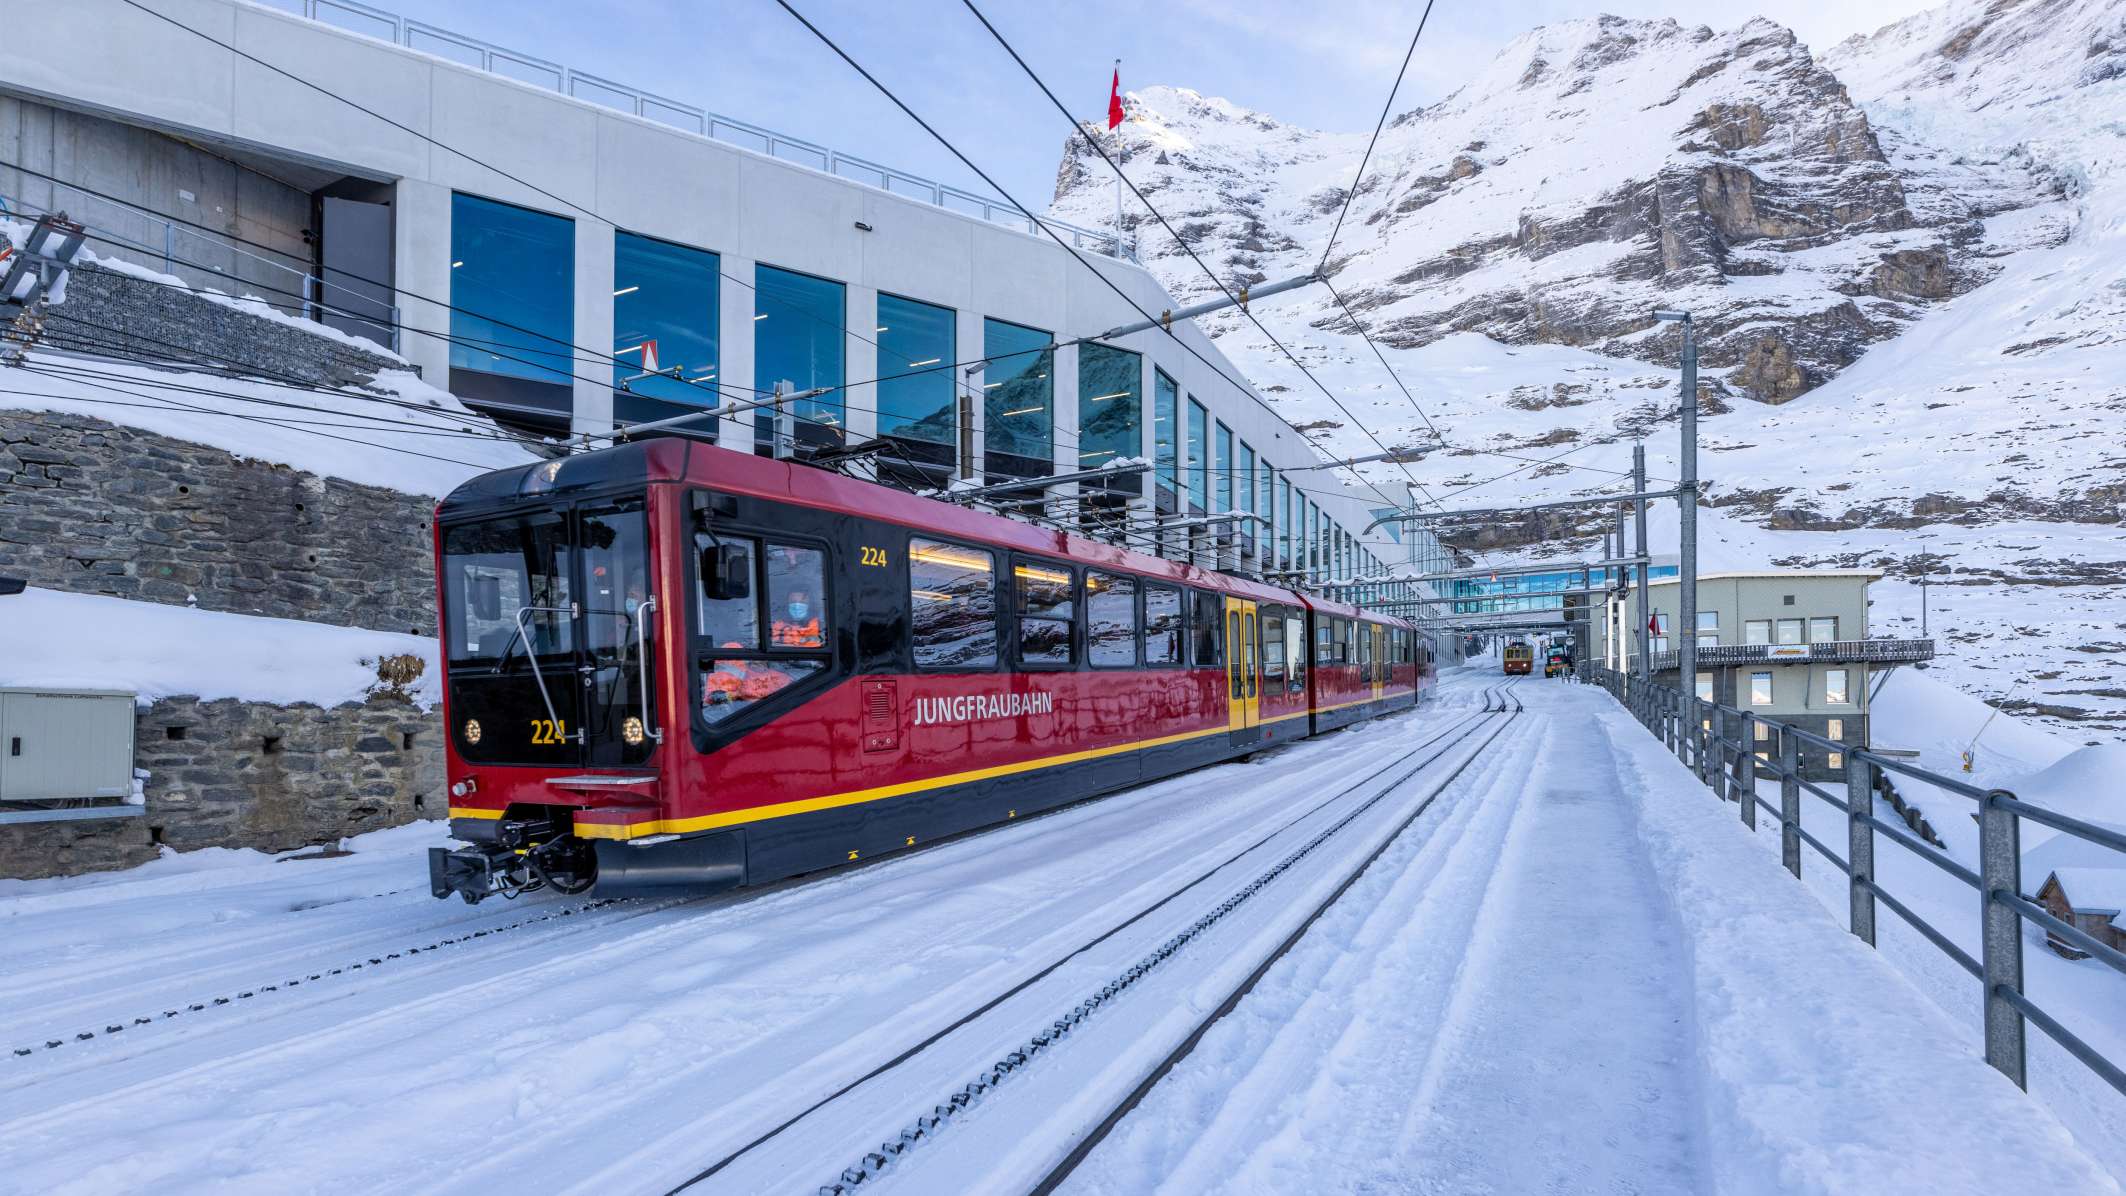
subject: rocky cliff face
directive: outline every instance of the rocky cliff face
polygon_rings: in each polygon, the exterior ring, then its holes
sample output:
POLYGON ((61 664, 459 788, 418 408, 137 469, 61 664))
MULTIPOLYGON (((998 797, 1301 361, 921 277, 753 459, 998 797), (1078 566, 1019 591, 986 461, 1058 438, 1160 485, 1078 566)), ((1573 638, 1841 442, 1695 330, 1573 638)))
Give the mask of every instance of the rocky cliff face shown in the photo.
MULTIPOLYGON (((1876 128, 1842 83, 1784 28, 1760 19, 1728 32, 1602 17, 1527 33, 1453 96, 1395 118, 1363 179, 1329 267, 1339 288, 1388 344, 1417 348, 1460 330, 1511 343, 1559 343, 1652 362, 1674 362, 1677 338, 1654 327, 1648 312, 1658 302, 1694 310, 1707 374, 1749 399, 1780 404, 1819 385, 1936 302, 1971 289, 1997 272, 1984 218, 2045 199, 2058 182, 2025 164, 1965 166, 1960 177, 1899 169, 1886 155, 1876 128)), ((1189 91, 1156 87, 1137 94, 1121 137, 1132 173, 1205 258, 1241 282, 1307 270, 1327 239, 1364 138, 1306 131, 1189 91)), ((1060 167, 1055 210, 1076 220, 1105 222, 1107 169, 1080 147, 1060 167)), ((1148 261, 1181 290, 1204 291, 1209 284, 1156 224, 1139 232, 1148 261)))
MULTIPOLYGON (((1615 490, 1632 441, 1644 440, 1655 481, 1676 476, 1676 333, 1649 320, 1654 305, 1692 310, 1704 345, 1700 454, 1707 566, 1834 565, 1878 567, 1876 633, 1918 631, 1921 573, 1934 578, 1931 628, 1947 653, 1935 668, 2004 707, 2036 711, 2079 733, 2126 731, 2126 637, 2115 596, 2126 575, 2126 335, 2126 0, 1956 0, 1819 55, 1764 19, 1725 32, 1603 17, 1528 32, 1444 101, 1395 117, 1362 179, 1327 269, 1381 341, 1407 398, 1324 290, 1313 287, 1257 305, 1256 313, 1387 444, 1447 443, 1416 461, 1368 468, 1371 479, 1466 505, 1496 506, 1615 490)), ((1292 277, 1316 267, 1364 147, 1365 135, 1309 131, 1182 89, 1152 88, 1129 96, 1125 167, 1214 269, 1237 281, 1292 277)), ((1249 325, 1214 315, 1203 323, 1294 423, 1337 456, 1374 451, 1249 325)), ((1587 547, 1587 522, 1556 519, 1460 528, 1468 548, 1546 556, 1587 547)), ((1103 225, 1113 216, 1112 179, 1098 160, 1066 152, 1054 207, 1060 216, 1103 225)), ((1208 294, 1210 281, 1141 210, 1133 215, 1145 263, 1182 297, 1208 294)))

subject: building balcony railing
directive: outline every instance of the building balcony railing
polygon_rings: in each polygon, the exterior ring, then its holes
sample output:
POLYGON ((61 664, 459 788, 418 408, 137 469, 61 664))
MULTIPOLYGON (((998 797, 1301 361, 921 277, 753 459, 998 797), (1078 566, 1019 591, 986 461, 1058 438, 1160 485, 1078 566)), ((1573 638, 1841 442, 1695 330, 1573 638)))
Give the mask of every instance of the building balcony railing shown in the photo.
MULTIPOLYGON (((1934 642, 1930 639, 1889 639, 1885 638, 1781 645, 1763 644, 1704 646, 1697 649, 1697 663, 1700 668, 1718 668, 1764 663, 1853 663, 1904 664, 1931 660, 1934 655, 1934 642)), ((1651 654, 1654 672, 1673 671, 1679 668, 1679 651, 1670 650, 1651 654)))
MULTIPOLYGON (((381 40, 442 59, 629 114, 708 139, 720 141, 1036 236, 1042 235, 1035 219, 1004 201, 965 190, 552 62, 383 10, 357 0, 261 0, 269 6, 345 31, 381 40)), ((1112 231, 1097 231, 1041 216, 1037 221, 1073 247, 1136 262, 1135 247, 1112 231)))

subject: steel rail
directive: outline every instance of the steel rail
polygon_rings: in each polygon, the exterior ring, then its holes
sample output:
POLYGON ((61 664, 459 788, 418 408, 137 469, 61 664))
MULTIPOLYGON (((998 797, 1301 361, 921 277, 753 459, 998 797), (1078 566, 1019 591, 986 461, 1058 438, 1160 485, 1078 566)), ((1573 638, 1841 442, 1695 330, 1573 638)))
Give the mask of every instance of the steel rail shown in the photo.
MULTIPOLYGON (((732 1150, 664 1193, 674 1196, 716 1176, 741 1159, 862 1086, 899 1067, 953 1033, 974 1022, 1084 954, 1164 908, 1254 852, 1413 757, 1450 738, 1449 745, 1416 767, 1423 768, 1465 738, 1489 713, 1488 709, 1462 720, 1432 736, 1284 822, 1193 877, 974 1008, 732 1150)), ((895 1158, 912 1139, 889 1145, 897 1148, 886 1158, 895 1158)), ((936 1123, 915 1136, 920 1139, 935 1131, 936 1123)))
POLYGON ((1523 709, 1518 698, 1513 698, 1514 708, 1505 714, 1485 741, 1406 814, 1367 856, 1357 864, 1257 966, 1167 1054, 1093 1129, 1082 1136, 1070 1152, 1031 1190, 1034 1196, 1047 1196, 1056 1191, 1127 1115, 1137 1108, 1158 1083, 1195 1050, 1210 1029, 1236 1009, 1276 964, 1284 959, 1306 934, 1409 829, 1451 785, 1484 755, 1523 709))

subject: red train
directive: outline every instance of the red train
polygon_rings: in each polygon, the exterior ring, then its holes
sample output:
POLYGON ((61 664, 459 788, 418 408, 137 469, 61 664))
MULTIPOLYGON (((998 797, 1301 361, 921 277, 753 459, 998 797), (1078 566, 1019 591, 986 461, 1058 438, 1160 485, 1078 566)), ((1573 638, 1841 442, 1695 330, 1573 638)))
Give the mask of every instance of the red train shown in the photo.
POLYGON ((658 439, 480 476, 441 503, 436 521, 452 834, 467 846, 431 851, 432 891, 468 899, 537 887, 621 893, 757 884, 1010 820, 1413 705, 1433 676, 1431 648, 1403 621, 798 465, 679 439, 658 439))

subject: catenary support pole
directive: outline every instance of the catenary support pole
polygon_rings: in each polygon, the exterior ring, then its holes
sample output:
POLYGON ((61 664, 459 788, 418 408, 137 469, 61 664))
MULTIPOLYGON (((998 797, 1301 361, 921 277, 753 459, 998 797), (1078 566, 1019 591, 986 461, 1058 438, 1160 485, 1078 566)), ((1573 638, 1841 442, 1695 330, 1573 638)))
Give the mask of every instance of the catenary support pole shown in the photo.
MULTIPOLYGON (((1647 505, 1645 499, 1634 500, 1635 541, 1633 551, 1641 559, 1636 568, 1636 609, 1639 613, 1637 635, 1640 675, 1651 681, 1650 654, 1650 634, 1646 625, 1648 603, 1649 567, 1647 561, 1651 556, 1647 526, 1647 505)), ((1634 493, 1643 493, 1645 489, 1645 450, 1643 443, 1634 445, 1633 459, 1634 493)), ((1694 676, 1679 676, 1679 688, 1694 691, 1694 676)))
POLYGON ((1697 350, 1693 323, 1686 315, 1683 324, 1681 459, 1679 485, 1680 514, 1678 647, 1679 651, 1679 687, 1694 686, 1696 673, 1697 569, 1697 350))

